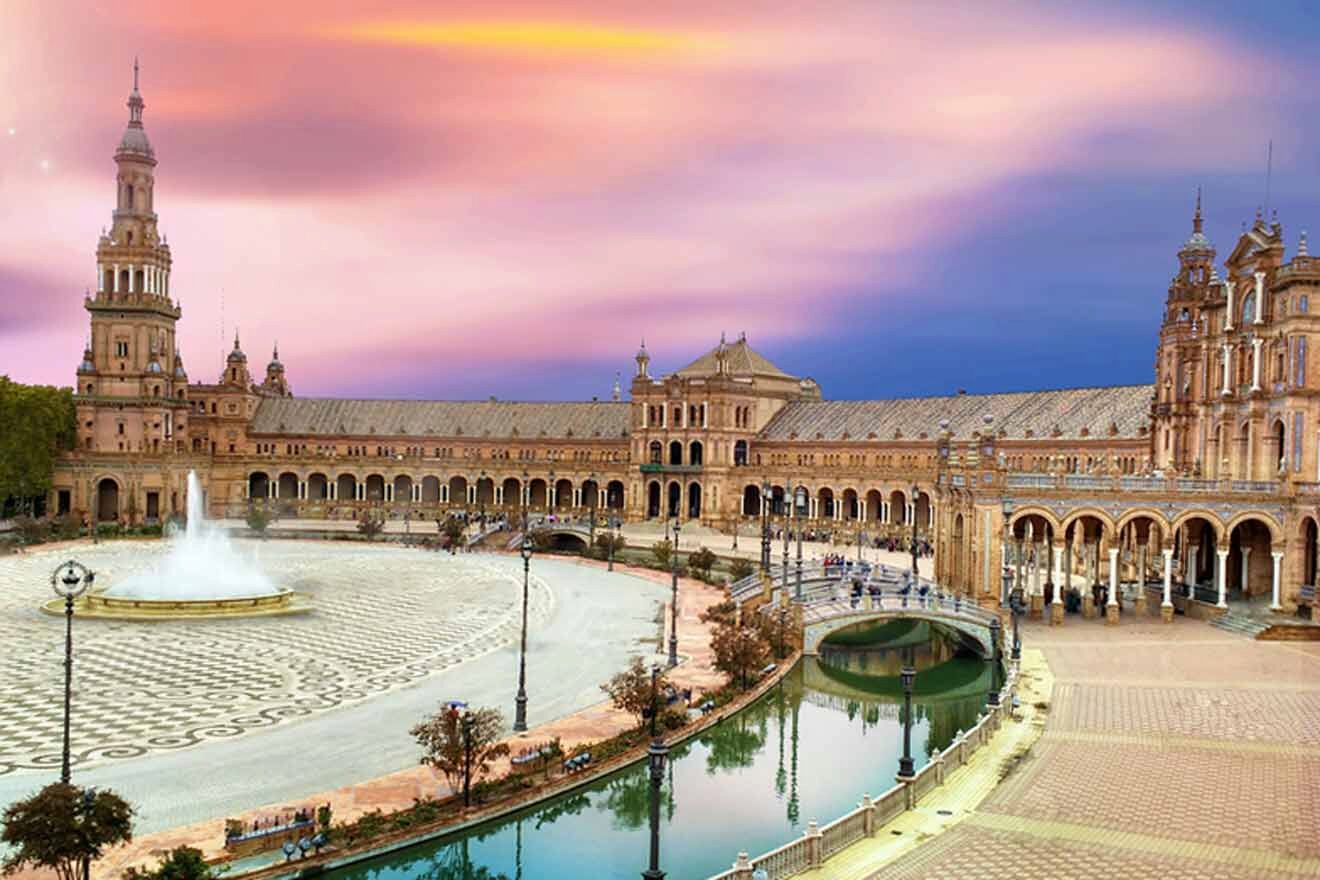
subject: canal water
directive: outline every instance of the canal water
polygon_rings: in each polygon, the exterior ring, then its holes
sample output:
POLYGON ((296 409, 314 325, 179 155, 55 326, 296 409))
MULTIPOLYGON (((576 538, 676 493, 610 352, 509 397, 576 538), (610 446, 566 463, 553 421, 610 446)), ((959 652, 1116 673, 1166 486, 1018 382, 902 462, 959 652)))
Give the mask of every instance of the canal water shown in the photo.
MULTIPOLYGON (((740 850, 759 855, 801 835, 812 818, 824 825, 854 808, 864 792, 877 795, 892 786, 902 751, 902 689, 898 671, 907 656, 918 670, 914 694, 912 745, 917 767, 975 722, 992 686, 991 663, 959 653, 956 640, 922 622, 897 621, 882 628, 846 632, 824 645, 820 658, 806 657, 778 686, 736 716, 671 751, 661 795, 661 867, 672 880, 700 880, 728 868, 740 850)), ((649 850, 649 773, 643 761, 580 790, 461 835, 428 843, 335 872, 335 880, 566 880, 570 878, 638 878, 647 865, 649 850)))

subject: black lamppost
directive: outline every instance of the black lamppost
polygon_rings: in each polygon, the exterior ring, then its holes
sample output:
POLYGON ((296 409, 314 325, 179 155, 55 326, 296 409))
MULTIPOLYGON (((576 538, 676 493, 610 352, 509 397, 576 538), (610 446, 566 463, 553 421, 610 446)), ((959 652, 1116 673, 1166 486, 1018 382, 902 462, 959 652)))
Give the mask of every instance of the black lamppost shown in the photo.
POLYGON ((673 546, 671 554, 671 632, 668 647, 668 666, 673 667, 678 664, 677 648, 677 625, 678 605, 677 601, 678 579, 678 555, 680 523, 676 517, 673 526, 673 546))
POLYGON ((522 475, 522 482, 520 487, 522 522, 522 530, 526 535, 528 528, 528 504, 530 496, 529 474, 525 469, 522 475))
POLYGON ((526 713, 527 696, 525 686, 529 584, 529 565, 533 550, 533 543, 529 535, 524 534, 521 549, 524 568, 520 660, 518 689, 515 701, 515 718, 513 731, 520 732, 527 730, 526 713))
POLYGON ((899 765, 899 777, 910 778, 914 776, 914 764, 911 752, 912 696, 916 673, 916 669, 911 665, 911 656, 909 648, 909 653, 905 654, 905 661, 900 673, 904 694, 903 722, 904 726, 903 753, 899 765))
POLYGON ((643 880, 663 880, 665 873, 659 867, 659 830, 660 792, 668 749, 656 731, 659 712, 658 685, 659 668, 653 665, 651 676, 650 744, 648 750, 650 813, 650 854, 648 870, 642 873, 643 880))
POLYGON ((796 538, 796 581, 795 596, 800 602, 802 598, 803 566, 803 552, 802 517, 808 505, 808 494, 805 486, 799 485, 794 494, 794 515, 796 538))
POLYGON ((761 555, 761 572, 768 574, 770 569, 771 553, 770 540, 769 501, 768 497, 771 491, 770 481, 764 480, 761 489, 762 538, 761 555))
POLYGON ((1001 595, 1001 606, 1008 602, 1013 578, 1013 565, 1016 560, 1010 560, 1010 550, 1013 545, 1013 535, 1011 521, 1014 505, 1012 499, 1006 497, 1002 502, 1002 510, 1004 522, 1003 548, 1002 552, 1003 566, 1002 576, 1003 588, 1001 595))
POLYGON ((620 525, 620 518, 616 515, 612 513, 609 523, 611 533, 608 551, 608 571, 612 572, 614 569, 614 552, 618 537, 618 532, 620 525))
POLYGON ((912 487, 911 517, 912 519, 912 542, 911 547, 913 583, 916 583, 918 575, 918 550, 917 501, 919 494, 919 488, 915 483, 912 487))
POLYGON ((992 650, 992 676, 991 689, 988 699, 988 705, 993 708, 1000 704, 1000 699, 998 678, 1000 669, 1002 645, 1002 627, 997 614, 990 622, 990 631, 992 650))
POLYGON ((486 478, 486 473, 483 469, 480 473, 480 477, 477 483, 477 498, 479 506, 479 516, 481 528, 484 529, 485 523, 485 502, 481 492, 482 484, 486 478))
POLYGON ((1011 658, 1014 662, 1020 661, 1021 655, 1021 619, 1026 607, 1026 602, 1022 586, 1018 584, 1013 587, 1010 597, 1010 606, 1012 614, 1014 630, 1014 638, 1012 647, 1011 658))
POLYGON ((590 506, 589 541, 589 553, 594 554, 595 540, 595 532, 598 498, 599 493, 598 484, 598 475, 594 472, 592 472, 589 479, 591 485, 590 506))
POLYGON ((66 623, 64 704, 61 783, 70 783, 71 773, 70 767, 71 759, 70 739, 71 721, 72 639, 72 626, 75 599, 91 588, 94 581, 94 572, 74 560, 70 560, 55 569, 50 578, 52 588, 56 594, 64 598, 66 623))
POLYGON ((783 570, 782 574, 783 584, 781 592, 781 603, 787 601, 787 594, 789 583, 789 556, 790 534, 788 507, 794 494, 790 480, 785 489, 783 517, 783 570))

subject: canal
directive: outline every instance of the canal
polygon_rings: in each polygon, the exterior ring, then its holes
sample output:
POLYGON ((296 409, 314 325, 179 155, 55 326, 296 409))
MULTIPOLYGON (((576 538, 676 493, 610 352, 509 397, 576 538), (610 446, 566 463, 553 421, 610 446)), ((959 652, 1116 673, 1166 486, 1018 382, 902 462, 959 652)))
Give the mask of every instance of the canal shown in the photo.
MULTIPOLYGON (((740 849, 756 856, 801 835, 812 818, 824 825, 855 807, 864 792, 876 795, 892 787, 902 749, 902 687, 897 673, 905 656, 918 668, 914 697, 912 744, 917 767, 976 721, 992 685, 991 663, 961 653, 956 640, 922 622, 898 621, 885 627, 845 631, 822 646, 821 656, 804 658, 774 689, 734 717, 671 751, 661 795, 661 866, 671 880, 698 880, 727 869, 740 849)), ((565 880, 569 878, 637 878, 646 867, 649 849, 649 778, 644 761, 576 791, 460 835, 433 841, 336 871, 334 880, 565 880)))

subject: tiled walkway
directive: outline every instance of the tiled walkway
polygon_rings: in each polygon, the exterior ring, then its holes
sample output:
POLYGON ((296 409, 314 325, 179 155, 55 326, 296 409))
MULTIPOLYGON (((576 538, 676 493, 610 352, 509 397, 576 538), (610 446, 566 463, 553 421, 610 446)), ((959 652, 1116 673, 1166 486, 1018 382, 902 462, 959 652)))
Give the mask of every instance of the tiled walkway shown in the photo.
POLYGON ((1025 642, 1043 650, 1056 680, 1045 733, 1026 760, 964 822, 870 876, 879 880, 930 878, 1159 878, 1163 880, 1320 876, 1320 651, 1316 646, 1258 642, 1179 618, 1173 625, 1125 620, 1120 628, 1071 618, 1063 628, 1028 627, 1025 642))

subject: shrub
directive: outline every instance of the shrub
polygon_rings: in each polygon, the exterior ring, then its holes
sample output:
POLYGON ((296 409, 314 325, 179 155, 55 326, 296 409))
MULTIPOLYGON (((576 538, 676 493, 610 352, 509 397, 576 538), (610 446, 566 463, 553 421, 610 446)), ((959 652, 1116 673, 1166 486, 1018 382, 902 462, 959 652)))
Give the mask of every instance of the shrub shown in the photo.
POLYGON ((671 564, 671 556, 673 549, 670 541, 666 540, 652 544, 651 552, 659 568, 668 569, 671 564))
POLYGON ((251 504, 248 508, 246 516, 246 523, 249 529, 259 536, 264 536, 269 525, 271 518, 269 512, 262 506, 251 504))
POLYGON ((729 567, 730 578, 736 582, 752 575, 755 571, 755 566, 751 559, 739 557, 732 560, 729 567))
POLYGON ((687 561, 688 567, 699 574, 704 580, 709 578, 711 570, 716 562, 716 555, 708 548, 702 547, 696 552, 689 554, 687 561))

